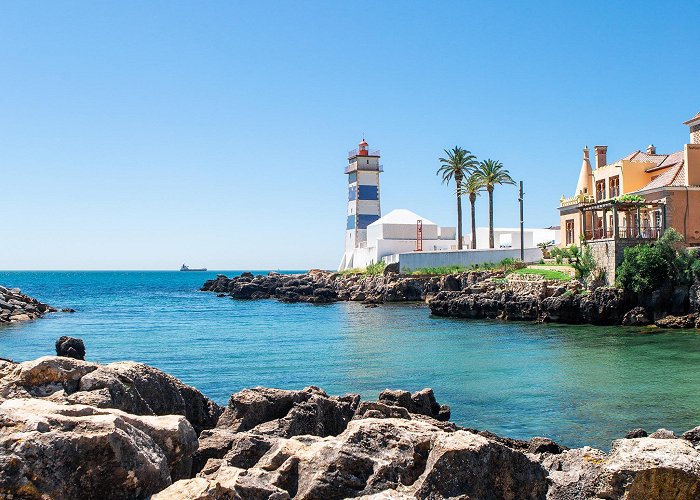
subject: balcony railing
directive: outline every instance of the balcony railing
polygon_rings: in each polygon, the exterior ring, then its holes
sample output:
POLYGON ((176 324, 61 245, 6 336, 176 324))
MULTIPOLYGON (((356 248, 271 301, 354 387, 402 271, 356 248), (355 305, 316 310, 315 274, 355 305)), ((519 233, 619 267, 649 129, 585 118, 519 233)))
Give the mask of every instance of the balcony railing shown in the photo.
POLYGON ((347 174, 354 172, 358 170, 365 171, 374 171, 383 172, 383 165, 379 164, 380 165, 360 165, 360 169, 357 162, 354 162, 346 166, 344 173, 347 174))
POLYGON ((593 197, 589 195, 584 194, 580 194, 569 198, 562 197, 560 200, 560 206, 562 207, 578 205, 578 204, 593 203, 594 201, 593 197))
MULTIPOLYGON (((359 151, 358 147, 354 149, 349 151, 348 154, 348 158, 351 158, 355 156, 358 156, 359 152, 359 151)), ((364 156, 380 156, 380 150, 376 149, 377 150, 370 150, 368 151, 368 155, 361 155, 364 156)))
POLYGON ((617 239, 630 239, 653 240, 659 239, 663 232, 660 228, 655 228, 644 227, 640 228, 619 228, 616 235, 614 229, 610 228, 599 228, 591 230, 587 229, 585 233, 586 240, 590 240, 611 239, 616 236, 617 239))

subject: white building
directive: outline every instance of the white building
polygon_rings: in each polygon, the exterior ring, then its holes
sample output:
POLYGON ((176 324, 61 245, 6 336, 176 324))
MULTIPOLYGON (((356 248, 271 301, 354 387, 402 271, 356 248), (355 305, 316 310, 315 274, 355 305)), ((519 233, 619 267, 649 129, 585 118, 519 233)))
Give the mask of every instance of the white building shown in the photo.
POLYGON ((396 209, 368 225, 366 231, 366 240, 357 247, 345 252, 338 269, 339 271, 354 268, 364 268, 371 263, 378 263, 385 257, 418 250, 427 251, 442 251, 455 250, 457 246, 456 227, 441 227, 426 218, 406 209, 396 209))
MULTIPOLYGON (((535 248, 539 243, 548 242, 558 245, 560 241, 560 228, 524 228, 524 248, 535 248)), ((494 248, 508 248, 517 249, 521 248, 520 243, 520 228, 494 228, 494 248)), ((476 232, 477 242, 476 249, 489 249, 489 227, 477 227, 476 232)), ((472 236, 470 232, 465 238, 465 248, 471 248, 472 236)))

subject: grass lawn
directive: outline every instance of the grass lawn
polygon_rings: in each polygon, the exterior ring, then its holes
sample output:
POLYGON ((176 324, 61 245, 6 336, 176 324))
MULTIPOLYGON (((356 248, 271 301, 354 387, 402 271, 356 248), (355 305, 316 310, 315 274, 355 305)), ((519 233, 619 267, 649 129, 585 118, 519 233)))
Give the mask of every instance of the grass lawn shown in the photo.
POLYGON ((532 267, 514 270, 512 274, 527 274, 538 275, 542 276, 547 279, 559 280, 563 281, 567 281, 571 280, 571 276, 567 273, 562 271, 550 269, 543 269, 532 267))

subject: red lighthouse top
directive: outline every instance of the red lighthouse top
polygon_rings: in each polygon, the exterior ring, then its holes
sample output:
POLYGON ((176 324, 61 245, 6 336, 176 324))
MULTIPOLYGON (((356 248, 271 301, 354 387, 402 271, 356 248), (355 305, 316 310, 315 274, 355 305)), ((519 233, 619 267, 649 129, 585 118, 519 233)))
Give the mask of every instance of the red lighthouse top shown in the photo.
POLYGON ((365 140, 364 137, 361 142, 359 144, 358 151, 358 155, 365 156, 369 155, 368 154, 368 144, 365 140))

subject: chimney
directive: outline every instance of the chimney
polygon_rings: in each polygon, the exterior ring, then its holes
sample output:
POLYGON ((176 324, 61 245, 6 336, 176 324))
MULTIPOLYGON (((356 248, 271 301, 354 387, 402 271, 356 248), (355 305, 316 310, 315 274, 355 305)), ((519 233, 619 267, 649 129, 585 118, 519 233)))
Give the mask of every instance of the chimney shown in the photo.
POLYGON ((652 144, 651 144, 647 147, 646 152, 649 155, 656 155, 656 147, 652 144))
POLYGON ((607 164, 606 154, 607 156, 607 146, 596 146, 594 147, 596 158, 596 169, 601 168, 607 164))

